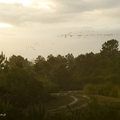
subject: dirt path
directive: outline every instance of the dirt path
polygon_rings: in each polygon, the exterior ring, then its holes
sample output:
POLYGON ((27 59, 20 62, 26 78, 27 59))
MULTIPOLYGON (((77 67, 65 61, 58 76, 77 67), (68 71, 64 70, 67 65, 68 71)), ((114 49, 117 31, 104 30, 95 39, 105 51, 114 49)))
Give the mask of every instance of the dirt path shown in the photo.
POLYGON ((72 102, 62 106, 59 106, 59 107, 55 109, 49 110, 49 112, 57 111, 65 108, 68 106, 70 106, 78 102, 78 98, 77 98, 73 96, 69 96, 72 97, 74 100, 72 102))
MULTIPOLYGON (((77 97, 73 96, 70 95, 70 97, 74 99, 73 101, 65 105, 60 106, 55 109, 52 109, 47 112, 52 112, 59 111, 59 110, 67 108, 67 106, 71 106, 77 103, 79 100, 77 97)), ((67 96, 65 95, 69 95, 69 93, 75 92, 76 93, 78 91, 69 91, 65 93, 61 93, 63 92, 57 94, 58 96, 62 94, 62 95, 67 96)), ((86 103, 82 105, 74 108, 71 110, 82 108, 88 105, 86 104, 88 103, 86 103)), ((85 95, 83 95, 84 98, 89 99, 89 97, 85 95)))

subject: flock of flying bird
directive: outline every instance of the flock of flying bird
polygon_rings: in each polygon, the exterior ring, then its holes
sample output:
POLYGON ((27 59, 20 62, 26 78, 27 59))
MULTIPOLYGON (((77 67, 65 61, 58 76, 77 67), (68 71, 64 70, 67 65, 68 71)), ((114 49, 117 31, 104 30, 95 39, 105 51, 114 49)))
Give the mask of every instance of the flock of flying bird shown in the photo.
POLYGON ((99 29, 95 31, 96 30, 92 30, 82 31, 78 34, 77 35, 73 35, 72 32, 65 34, 59 35, 56 37, 63 37, 64 38, 76 36, 80 39, 80 38, 93 37, 97 37, 95 36, 100 37, 105 37, 116 36, 120 35, 120 33, 103 33, 106 32, 102 30, 107 30, 108 28, 109 27, 105 27, 100 29, 99 29))
POLYGON ((35 44, 31 46, 27 46, 26 49, 28 50, 33 49, 31 50, 36 50, 36 47, 40 46, 39 45, 39 43, 35 42, 37 43, 33 43, 35 44))
MULTIPOLYGON (((109 29, 107 28, 109 27, 105 27, 97 30, 88 30, 79 32, 79 34, 74 35, 72 34, 74 33, 70 32, 66 34, 58 35, 57 37, 65 38, 70 37, 77 36, 80 40, 80 38, 93 37, 106 37, 115 36, 119 36, 120 34, 120 32, 114 33, 105 33, 105 30, 109 29)), ((27 50, 36 50, 36 48, 40 46, 39 44, 38 42, 35 42, 33 45, 29 46, 26 47, 27 50)), ((41 47, 45 47, 43 46, 41 46, 41 47)), ((53 43, 52 44, 53 46, 53 43)))
MULTIPOLYGON (((41 47, 40 44, 37 42, 36 41, 33 45, 29 46, 26 47, 27 50, 35 50, 39 47, 40 47, 44 48, 43 44, 41 47)), ((54 43, 51 44, 54 45, 54 43)))

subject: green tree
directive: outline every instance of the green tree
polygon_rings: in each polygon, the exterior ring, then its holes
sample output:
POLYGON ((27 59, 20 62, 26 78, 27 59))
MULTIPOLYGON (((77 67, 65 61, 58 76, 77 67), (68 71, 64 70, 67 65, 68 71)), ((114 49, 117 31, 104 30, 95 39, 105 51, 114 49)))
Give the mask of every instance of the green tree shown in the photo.
POLYGON ((2 53, 4 52, 1 52, 0 59, 0 71, 5 69, 7 59, 6 59, 4 54, 2 53))
POLYGON ((18 67, 13 67, 15 68, 11 68, 8 72, 3 74, 0 78, 0 87, 2 91, 0 91, 1 97, 4 101, 8 101, 9 100, 14 106, 21 107, 25 107, 31 104, 35 104, 39 102, 41 99, 42 101, 45 95, 42 85, 42 83, 35 78, 34 74, 29 71, 25 69, 22 69, 18 67))
POLYGON ((30 65, 31 67, 31 63, 26 59, 19 55, 18 56, 14 55, 12 55, 9 59, 7 63, 7 64, 10 68, 13 67, 17 67, 15 66, 22 68, 29 68, 30 65))
MULTIPOLYGON (((102 45, 101 54, 104 55, 108 56, 115 54, 117 51, 118 53, 118 48, 119 44, 117 40, 113 39, 111 40, 109 40, 102 45)), ((112 56, 112 57, 113 57, 114 56, 112 56)))
POLYGON ((35 72, 40 75, 43 76, 45 76, 46 72, 45 69, 46 71, 45 62, 46 64, 45 58, 39 55, 35 60, 34 63, 35 61, 34 68, 35 72))

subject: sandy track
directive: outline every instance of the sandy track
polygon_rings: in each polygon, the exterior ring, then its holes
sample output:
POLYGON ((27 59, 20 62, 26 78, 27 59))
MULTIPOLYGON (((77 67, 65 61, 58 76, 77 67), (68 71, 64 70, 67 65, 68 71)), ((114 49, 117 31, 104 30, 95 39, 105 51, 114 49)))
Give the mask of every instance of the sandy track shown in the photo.
POLYGON ((68 106, 70 106, 78 102, 78 98, 77 98, 73 96, 69 96, 72 97, 74 100, 73 101, 65 105, 61 106, 59 106, 59 107, 55 109, 49 110, 49 112, 57 111, 65 108, 68 106))

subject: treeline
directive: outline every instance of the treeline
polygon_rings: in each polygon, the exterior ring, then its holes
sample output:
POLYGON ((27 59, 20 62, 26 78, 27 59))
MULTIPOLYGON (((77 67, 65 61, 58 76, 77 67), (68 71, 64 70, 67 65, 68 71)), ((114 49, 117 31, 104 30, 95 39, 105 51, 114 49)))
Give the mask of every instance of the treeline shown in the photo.
MULTIPOLYGON (((18 68, 22 70, 26 70, 30 75, 32 73, 35 78, 43 84, 43 86, 47 92, 53 92, 61 90, 68 90, 83 89, 83 87, 87 84, 95 84, 93 85, 100 84, 104 84, 108 82, 110 82, 115 85, 120 85, 120 52, 118 48, 119 45, 117 40, 113 39, 109 40, 103 44, 101 49, 99 53, 94 53, 92 52, 84 54, 81 54, 76 57, 75 57, 71 54, 70 53, 64 56, 60 55, 54 56, 52 54, 48 55, 47 59, 46 59, 40 55, 34 60, 34 62, 29 61, 21 56, 17 56, 15 55, 11 56, 8 60, 4 60, 4 62, 1 62, 1 71, 9 71, 13 69, 11 68, 18 68), (2 67, 5 62, 4 69, 2 67)), ((1 61, 3 60, 2 56, 5 57, 2 52, 1 57, 1 61)))

